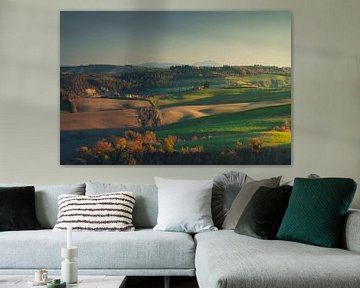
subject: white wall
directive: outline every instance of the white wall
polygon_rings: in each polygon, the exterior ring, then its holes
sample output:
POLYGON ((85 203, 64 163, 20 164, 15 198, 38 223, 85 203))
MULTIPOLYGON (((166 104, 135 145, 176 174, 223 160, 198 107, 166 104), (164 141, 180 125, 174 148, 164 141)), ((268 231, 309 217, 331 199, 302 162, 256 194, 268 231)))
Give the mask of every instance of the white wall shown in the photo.
MULTIPOLYGON (((360 40, 359 36, 360 20, 360 0, 307 0, 232 0, 156 0, 109 0, 105 1, 87 0, 0 0, 0 182, 73 183, 87 180, 152 182, 154 176, 193 178, 209 178, 221 171, 231 169, 242 170, 256 178, 281 175, 286 179, 296 176, 304 176, 313 172, 325 176, 337 176, 352 177, 360 184, 360 40), (73 167, 59 166, 59 10, 274 10, 289 10, 293 13, 293 164, 289 166, 175 166, 147 166, 73 167)), ((360 196, 358 191, 353 207, 360 207, 360 196)))

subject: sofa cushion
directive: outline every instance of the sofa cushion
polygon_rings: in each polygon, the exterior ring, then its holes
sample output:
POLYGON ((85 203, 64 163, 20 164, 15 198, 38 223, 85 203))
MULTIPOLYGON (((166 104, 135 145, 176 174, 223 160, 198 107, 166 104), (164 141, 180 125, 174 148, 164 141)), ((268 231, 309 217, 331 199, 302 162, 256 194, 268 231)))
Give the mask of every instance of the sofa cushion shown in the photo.
POLYGON ((132 192, 123 191, 121 192, 107 193, 105 194, 89 196, 70 195, 64 194, 59 197, 59 213, 57 222, 54 228, 55 231, 67 230, 68 226, 70 225, 74 231, 91 231, 95 232, 104 231, 115 231, 119 232, 124 231, 133 231, 134 227, 132 221, 132 213, 135 201, 135 198, 132 192))
POLYGON ((265 287, 288 288, 303 288, 307 287, 316 288, 350 288, 357 287, 360 282, 359 264, 360 260, 360 254, 341 249, 326 248, 293 242, 276 240, 263 240, 237 234, 229 230, 223 230, 206 233, 202 233, 195 236, 196 248, 195 266, 198 283, 200 288, 261 288, 265 287))
POLYGON ((249 182, 243 185, 233 202, 230 209, 227 214, 222 225, 224 229, 234 230, 239 219, 245 208, 256 191, 262 186, 272 188, 278 187, 281 179, 281 175, 280 177, 275 177, 268 179, 258 180, 249 182))
POLYGON ((212 215, 214 224, 217 228, 221 228, 225 218, 233 202, 240 190, 243 184, 252 180, 247 174, 241 172, 235 171, 228 171, 218 174, 214 179, 214 183, 212 191, 212 201, 211 205, 212 209, 212 215))
POLYGON ((35 201, 36 215, 37 219, 40 224, 41 228, 48 229, 54 227, 56 223, 58 214, 58 198, 61 194, 84 195, 85 193, 85 184, 75 184, 53 185, 21 184, 17 183, 13 184, 5 183, 0 183, 0 187, 23 186, 35 186, 35 201))
POLYGON ((290 197, 289 204, 277 235, 278 239, 300 242, 315 245, 327 247, 338 247, 345 217, 352 201, 356 188, 356 184, 352 179, 346 178, 324 178, 314 179, 296 178, 294 182, 294 188, 290 197))
POLYGON ((285 185, 277 188, 260 187, 253 196, 242 214, 234 230, 236 233, 263 239, 275 239, 277 233, 286 210, 293 186, 285 185))
POLYGON ((211 203, 213 180, 191 180, 167 179, 159 177, 155 177, 155 181, 158 188, 158 193, 159 211, 157 219, 157 224, 153 230, 182 232, 195 233, 216 230, 213 223, 211 212, 211 203))
MULTIPOLYGON (((191 236, 185 233, 169 232, 160 232, 148 229, 131 232, 72 232, 73 245, 78 247, 78 255, 77 260, 79 270, 110 269, 135 269, 139 270, 144 269, 194 269, 194 261, 195 245, 191 236)), ((0 240, 0 269, 29 269, 34 270, 40 267, 46 267, 46 269, 60 269, 62 259, 60 255, 61 247, 66 247, 66 232, 57 232, 50 230, 37 230, 31 231, 1 232, 0 240)))
POLYGON ((0 231, 23 230, 39 229, 40 226, 36 218, 35 211, 34 186, 29 186, 27 187, 0 187, 0 231))
POLYGON ((157 188, 155 184, 129 184, 113 183, 91 182, 86 182, 86 195, 96 195, 106 193, 124 191, 129 191, 133 192, 136 198, 133 214, 133 223, 136 229, 145 228, 152 228, 156 225, 157 221, 158 207, 158 197, 157 188))

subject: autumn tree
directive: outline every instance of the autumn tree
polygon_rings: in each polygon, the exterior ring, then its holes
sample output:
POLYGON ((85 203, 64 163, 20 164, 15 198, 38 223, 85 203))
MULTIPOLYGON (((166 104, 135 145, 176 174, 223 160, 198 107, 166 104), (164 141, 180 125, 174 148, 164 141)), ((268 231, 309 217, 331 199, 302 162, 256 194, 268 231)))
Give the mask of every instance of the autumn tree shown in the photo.
POLYGON ((172 137, 171 135, 166 137, 163 140, 163 146, 164 150, 166 153, 170 153, 174 152, 174 146, 175 142, 174 141, 174 137, 172 137))

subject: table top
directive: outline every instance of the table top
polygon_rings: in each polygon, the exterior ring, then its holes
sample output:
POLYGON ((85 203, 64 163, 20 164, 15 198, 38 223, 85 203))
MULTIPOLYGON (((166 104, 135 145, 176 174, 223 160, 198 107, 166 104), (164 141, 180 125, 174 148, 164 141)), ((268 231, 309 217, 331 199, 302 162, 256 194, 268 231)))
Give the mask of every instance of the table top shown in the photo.
MULTIPOLYGON (((79 275, 77 284, 68 284, 66 288, 121 288, 125 287, 126 276, 97 276, 79 275)), ((28 285, 28 281, 33 281, 33 276, 25 275, 27 276, 16 275, 6 276, 0 275, 0 288, 13 288, 36 287, 41 288, 46 287, 46 285, 42 286, 36 286, 28 285)), ((52 278, 50 274, 50 279, 54 279, 59 277, 53 277, 52 278)))

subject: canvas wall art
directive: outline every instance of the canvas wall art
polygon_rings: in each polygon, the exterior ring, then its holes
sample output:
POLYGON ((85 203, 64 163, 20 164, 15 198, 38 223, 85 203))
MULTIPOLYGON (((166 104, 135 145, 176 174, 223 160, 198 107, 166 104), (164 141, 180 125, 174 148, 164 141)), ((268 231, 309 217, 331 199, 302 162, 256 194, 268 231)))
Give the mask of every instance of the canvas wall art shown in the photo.
POLYGON ((61 165, 291 165, 291 13, 286 11, 193 11, 136 11, 61 11, 60 16, 60 159, 61 165))

